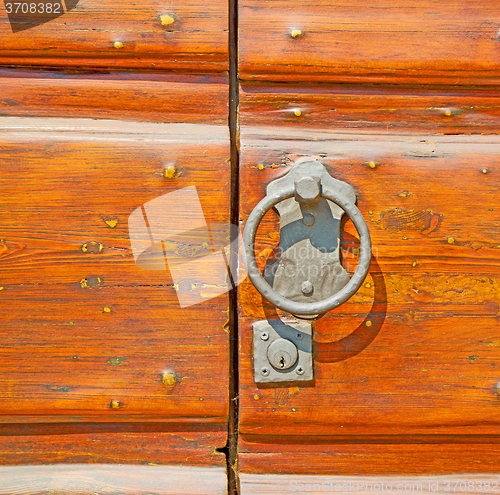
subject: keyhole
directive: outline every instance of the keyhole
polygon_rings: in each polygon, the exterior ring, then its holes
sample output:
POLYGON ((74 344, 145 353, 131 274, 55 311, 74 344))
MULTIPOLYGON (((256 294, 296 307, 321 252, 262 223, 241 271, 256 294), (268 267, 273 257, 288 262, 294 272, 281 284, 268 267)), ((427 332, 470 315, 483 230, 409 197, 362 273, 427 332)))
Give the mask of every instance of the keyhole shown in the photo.
POLYGON ((298 359, 298 351, 296 346, 290 341, 283 339, 275 339, 270 345, 267 351, 269 362, 277 371, 284 371, 292 367, 298 359))

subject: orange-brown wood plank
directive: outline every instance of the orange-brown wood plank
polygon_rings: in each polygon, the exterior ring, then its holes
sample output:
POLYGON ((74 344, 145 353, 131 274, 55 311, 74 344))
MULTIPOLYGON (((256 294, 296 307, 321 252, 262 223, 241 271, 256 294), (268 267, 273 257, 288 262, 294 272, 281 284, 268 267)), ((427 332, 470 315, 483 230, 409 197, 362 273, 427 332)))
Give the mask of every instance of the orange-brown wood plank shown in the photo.
POLYGON ((149 0, 132 3, 107 0, 88 0, 79 2, 73 10, 44 24, 34 26, 29 29, 13 32, 5 9, 2 9, 0 21, 0 65, 70 67, 80 68, 111 69, 177 70, 204 72, 225 72, 228 67, 228 3, 223 0, 212 0, 203 3, 197 0, 179 1, 166 3, 158 0, 149 0))
POLYGON ((264 84, 245 82, 241 86, 240 97, 241 125, 280 125, 320 132, 324 129, 338 128, 344 130, 377 131, 381 133, 392 131, 408 133, 415 132, 424 132, 444 134, 485 134, 498 132, 500 121, 500 105, 497 90, 453 91, 418 88, 344 86, 324 84, 264 84))
MULTIPOLYGON (((0 412, 3 422, 18 422, 25 416, 36 421, 83 421, 90 416, 99 421, 140 421, 149 418, 168 422, 226 424, 228 411, 228 302, 225 293, 212 299, 213 287, 226 277, 214 264, 206 264, 205 281, 189 278, 193 249, 186 245, 186 280, 174 280, 167 270, 146 270, 134 264, 127 220, 133 211, 153 199, 195 185, 207 224, 219 224, 221 241, 226 242, 229 219, 229 190, 228 135, 226 126, 185 124, 157 124, 69 119, 28 119, 4 117, 1 122, 0 155, 2 209, 0 215, 0 337, 3 343, 0 353, 0 412), (203 302, 193 306, 180 308, 177 290, 188 283, 188 294, 196 292, 203 302), (170 371, 170 378, 165 381, 162 373, 170 371)), ((191 206, 179 204, 179 210, 159 212, 167 216, 175 215, 180 225, 190 215, 191 206)), ((182 252, 182 243, 164 249, 182 252)))
POLYGON ((228 117, 228 85, 227 78, 223 76, 206 76, 128 73, 88 74, 74 74, 67 72, 43 72, 31 70, 9 69, 1 69, 0 74, 0 114, 4 116, 94 118, 172 123, 204 123, 226 125, 228 117))
POLYGON ((500 70, 500 45, 498 40, 500 5, 494 0, 478 3, 460 0, 443 4, 428 0, 384 0, 371 4, 362 0, 330 2, 326 0, 297 2, 289 0, 240 0, 239 5, 240 29, 240 76, 245 80, 374 83, 468 85, 498 85, 500 70))
MULTIPOLYGON (((226 433, 223 428, 214 428, 203 431, 191 431, 180 428, 168 433, 157 426, 150 428, 143 424, 139 423, 128 429, 118 425, 103 426, 98 424, 82 425, 78 430, 58 425, 46 425, 33 431, 33 426, 18 426, 6 432, 4 426, 0 427, 1 436, 0 461, 2 466, 38 466, 64 464, 94 464, 109 465, 113 464, 136 465, 178 465, 224 467, 225 463, 224 455, 216 450, 225 444, 226 433)), ((0 492, 7 480, 4 473, 0 472, 0 492)))
MULTIPOLYGON (((450 136, 419 134, 404 135, 341 131, 335 126, 317 129, 243 125, 241 139, 241 213, 244 221, 264 194, 267 183, 286 174, 297 157, 310 156, 323 162, 332 176, 353 185, 358 195, 358 205, 371 230, 373 252, 369 277, 353 299, 315 323, 315 382, 310 385, 293 384, 257 386, 253 380, 252 349, 252 322, 283 315, 267 304, 248 281, 240 286, 241 325, 240 378, 240 428, 242 439, 255 443, 257 452, 274 452, 263 444, 303 443, 307 445, 325 444, 356 435, 358 442, 370 435, 386 435, 381 441, 390 443, 390 435, 496 435, 500 430, 500 381, 498 327, 500 291, 500 171, 498 163, 499 138, 495 136, 450 136)), ((261 224, 256 241, 256 253, 262 265, 279 242, 278 217, 270 212, 261 224)), ((348 221, 343 237, 345 265, 352 274, 356 265, 357 234, 348 221)))
POLYGON ((384 476, 391 477, 399 475, 448 475, 500 473, 500 465, 499 460, 500 446, 497 440, 483 443, 477 443, 469 439, 469 443, 430 443, 423 437, 417 443, 386 444, 376 445, 363 443, 352 445, 341 443, 330 445, 324 444, 260 446, 244 442, 240 442, 240 465, 243 481, 246 473, 251 474, 325 475, 358 476, 384 476))

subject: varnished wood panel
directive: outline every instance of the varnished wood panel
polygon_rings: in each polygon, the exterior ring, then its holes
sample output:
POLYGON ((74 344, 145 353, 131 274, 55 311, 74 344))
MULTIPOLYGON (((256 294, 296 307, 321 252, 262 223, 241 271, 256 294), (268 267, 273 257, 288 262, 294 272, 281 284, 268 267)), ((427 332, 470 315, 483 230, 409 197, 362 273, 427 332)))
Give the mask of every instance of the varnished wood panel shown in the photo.
MULTIPOLYGON (((220 427, 201 428, 197 431, 190 431, 185 428, 175 428, 170 432, 166 431, 166 427, 158 424, 148 426, 138 422, 133 425, 105 425, 99 424, 61 425, 1 425, 0 462, 2 466, 53 466, 59 464, 81 464, 104 465, 119 464, 131 466, 138 465, 171 465, 207 466, 223 468, 225 464, 225 455, 217 450, 225 445, 227 433, 220 427)), ((7 470, 0 473, 0 489, 8 480, 6 474, 7 470)))
MULTIPOLYGON (((258 386, 254 383, 252 364, 252 322, 281 315, 259 295, 248 280, 240 286, 241 335, 240 368, 240 429, 242 438, 269 452, 263 444, 289 444, 326 445, 343 437, 358 436, 358 442, 371 435, 386 435, 381 441, 390 443, 390 435, 443 434, 466 435, 498 434, 500 422, 498 316, 499 306, 500 172, 497 155, 500 139, 496 136, 445 136, 414 133, 410 135, 344 132, 338 129, 305 129, 243 125, 241 148, 241 212, 243 221, 263 196, 268 182, 285 175, 297 157, 310 156, 323 162, 332 176, 349 183, 358 193, 358 205, 371 230, 373 250, 371 272, 359 292, 349 301, 314 324, 315 382, 309 385, 294 384, 258 386)), ((276 214, 269 213, 260 226, 255 249, 261 266, 280 241, 276 214)), ((344 265, 352 274, 356 265, 357 234, 348 221, 343 237, 344 265)))
POLYGON ((69 72, 43 72, 31 70, 3 69, 0 73, 0 114, 4 116, 94 118, 172 123, 201 123, 226 125, 228 118, 228 82, 225 76, 203 76, 127 73, 115 74, 73 74, 69 72))
POLYGON ((203 3, 196 0, 180 1, 166 3, 158 0, 149 0, 132 3, 107 0, 81 0, 73 10, 47 23, 22 31, 13 33, 7 15, 6 10, 2 9, 0 21, 0 65, 68 67, 103 69, 177 70, 203 72, 225 72, 228 68, 228 3, 223 0, 212 0, 203 3))
MULTIPOLYGON (((228 412, 228 304, 226 294, 211 299, 211 289, 193 278, 190 292, 201 292, 206 302, 181 309, 177 296, 178 288, 168 271, 145 270, 134 264, 128 230, 128 216, 147 201, 195 184, 207 224, 221 224, 220 242, 226 242, 229 217, 229 184, 228 139, 226 126, 185 124, 177 125, 67 119, 1 119, 0 154, 2 209, 0 213, 0 337, 0 411, 3 421, 18 422, 22 417, 64 421, 84 421, 86 417, 107 421, 143 421, 151 417, 174 423, 226 424, 228 412), (164 382, 163 373, 169 371, 172 378, 164 382), (173 172, 165 176, 165 168, 173 172)), ((209 263, 206 269, 206 282, 226 277, 209 263)), ((164 215, 177 215, 180 223, 191 209, 187 204, 179 211, 166 211, 164 215)), ((191 273, 186 262, 186 278, 191 273)))
POLYGON ((426 435, 420 437, 394 436, 385 439, 372 435, 357 439, 351 443, 352 438, 347 437, 326 443, 294 444, 255 444, 244 441, 240 442, 240 465, 243 483, 246 475, 257 475, 274 474, 332 476, 330 475, 353 476, 379 476, 394 477, 403 475, 408 476, 457 475, 482 475, 500 473, 500 464, 498 460, 500 451, 499 437, 479 439, 464 436, 455 438, 437 437, 426 435), (367 439, 372 443, 363 443, 367 439))
POLYGON ((451 91, 419 88, 377 87, 373 88, 320 84, 263 84, 246 82, 241 85, 240 98, 240 106, 242 126, 271 125, 284 125, 295 128, 313 130, 312 139, 317 138, 316 131, 320 133, 324 129, 333 129, 387 132, 392 131, 409 133, 422 132, 445 134, 486 134, 498 132, 500 121, 500 108, 497 90, 451 91))
POLYGON ((326 0, 298 2, 287 0, 239 0, 240 29, 240 76, 245 80, 337 82, 360 83, 373 83, 469 85, 495 85, 499 82, 500 46, 498 41, 499 21, 499 4, 494 0, 478 3, 465 0, 459 0, 445 4, 427 0, 385 0, 370 4, 362 0, 330 2, 326 0))

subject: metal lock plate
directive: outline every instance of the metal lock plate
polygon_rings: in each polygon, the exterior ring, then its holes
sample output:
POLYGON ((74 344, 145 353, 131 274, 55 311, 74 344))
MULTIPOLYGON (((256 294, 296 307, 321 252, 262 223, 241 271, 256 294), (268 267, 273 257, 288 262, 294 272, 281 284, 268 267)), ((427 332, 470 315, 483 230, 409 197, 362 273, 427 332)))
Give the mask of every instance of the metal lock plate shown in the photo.
POLYGON ((260 321, 253 324, 254 370, 256 383, 271 383, 305 381, 313 381, 312 340, 312 327, 310 323, 293 320, 271 320, 269 321, 260 321))

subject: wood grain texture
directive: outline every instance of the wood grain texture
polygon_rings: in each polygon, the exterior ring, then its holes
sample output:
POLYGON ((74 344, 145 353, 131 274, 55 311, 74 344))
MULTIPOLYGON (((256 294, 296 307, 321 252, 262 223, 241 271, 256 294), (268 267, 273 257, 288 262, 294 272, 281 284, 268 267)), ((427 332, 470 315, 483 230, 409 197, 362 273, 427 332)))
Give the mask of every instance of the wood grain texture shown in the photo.
MULTIPOLYGON (((322 160, 332 176, 351 184, 358 194, 358 206, 368 223, 372 237, 373 253, 371 271, 364 285, 352 299, 314 324, 315 382, 310 387, 299 384, 256 386, 252 374, 252 322, 282 315, 264 301, 249 282, 240 286, 241 329, 240 378, 240 430, 243 439, 266 449, 263 444, 289 444, 326 445, 355 435, 361 444, 368 435, 386 435, 378 441, 391 443, 391 435, 498 435, 500 422, 498 326, 500 274, 499 255, 500 173, 497 156, 500 140, 499 136, 444 136, 420 134, 404 135, 328 130, 244 126, 242 130, 241 207, 243 221, 265 194, 266 184, 286 173, 297 157, 307 156, 322 160)), ((280 241, 276 214, 269 213, 260 226, 255 251, 261 265, 280 241)), ((343 236, 344 265, 352 274, 356 265, 357 234, 348 221, 343 236)))
MULTIPOLYGON (((153 124, 71 119, 1 119, 0 152, 2 210, 0 214, 0 303, 2 347, 0 351, 0 411, 4 421, 17 422, 23 417, 65 421, 105 420, 143 421, 148 418, 175 423, 227 424, 228 408, 228 370, 227 295, 212 298, 212 285, 226 276, 218 271, 219 265, 207 263, 203 281, 189 276, 194 250, 182 254, 182 241, 170 248, 186 261, 186 279, 174 281, 167 271, 141 269, 135 264, 129 239, 128 218, 135 209, 156 198, 195 184, 207 223, 222 225, 220 242, 226 242, 229 217, 229 175, 227 130, 224 126, 153 124), (186 287, 206 302, 181 309, 178 299, 179 284, 186 287), (171 180, 163 175, 166 166, 175 169, 171 180), (170 371, 173 379, 164 381, 163 372, 170 371)), ((180 225, 190 216, 191 206, 179 204, 180 211, 165 211, 165 215, 176 215, 180 225)))
POLYGON ((406 476, 387 476, 371 477, 303 475, 294 474, 284 475, 259 475, 242 473, 241 478, 241 495, 262 495, 281 494, 287 492, 302 492, 315 494, 355 492, 363 495, 375 492, 384 494, 397 493, 415 493, 430 494, 434 493, 445 494, 450 492, 459 493, 473 493, 477 491, 487 491, 496 490, 500 483, 500 477, 496 475, 431 476, 410 477, 406 476))
POLYGON ((0 21, 0 64, 11 66, 39 66, 105 69, 179 70, 201 72, 225 72, 228 68, 228 3, 222 0, 212 0, 206 3, 195 0, 167 3, 157 0, 149 0, 133 3, 116 2, 109 0, 87 0, 79 2, 75 9, 47 23, 13 34, 6 11, 2 9, 0 21), (175 22, 165 25, 160 21, 163 14, 173 18, 175 22))
POLYGON ((498 132, 500 121, 500 109, 497 90, 453 91, 420 88, 414 89, 402 87, 361 87, 321 84, 264 84, 244 82, 241 87, 240 96, 241 126, 276 125, 285 125, 289 127, 314 130, 333 129, 387 132, 392 131, 409 133, 422 132, 445 134, 486 134, 498 132))
POLYGON ((479 4, 465 0, 459 0, 442 4, 429 0, 384 0, 372 5, 360 0, 330 2, 326 0, 298 2, 287 0, 240 0, 239 5, 240 27, 240 77, 245 80, 338 82, 349 83, 440 84, 453 86, 496 85, 499 79, 500 45, 498 40, 500 5, 494 0, 488 0, 479 4))
POLYGON ((0 116, 93 118, 172 123, 198 123, 226 125, 228 117, 228 82, 225 76, 205 76, 127 73, 89 74, 73 74, 69 72, 55 72, 13 69, 1 69, 0 74, 0 116))
POLYGON ((55 466, 24 466, 0 467, 0 494, 11 495, 17 494, 30 495, 34 494, 103 495, 222 495, 227 493, 225 468, 176 466, 84 465, 69 466, 64 464, 55 466))
MULTIPOLYGON (((1 436, 0 461, 2 466, 54 466, 60 464, 86 464, 97 465, 110 464, 154 466, 161 465, 225 467, 225 456, 216 449, 224 446, 226 433, 223 428, 211 427, 203 431, 190 431, 180 428, 172 432, 165 431, 159 424, 150 429, 138 423, 131 428, 120 425, 107 426, 100 424, 62 425, 39 425, 0 427, 1 436)), ((0 489, 8 481, 5 473, 0 471, 0 489)))
POLYGON ((240 465, 243 481, 246 474, 263 475, 267 474, 310 475, 324 476, 329 475, 354 476, 421 476, 444 475, 452 476, 498 474, 500 470, 498 459, 500 446, 497 438, 486 439, 482 442, 470 437, 439 439, 426 435, 417 438, 400 437, 378 443, 349 443, 348 437, 335 443, 300 443, 281 445, 265 445, 241 441, 240 446, 240 465))

